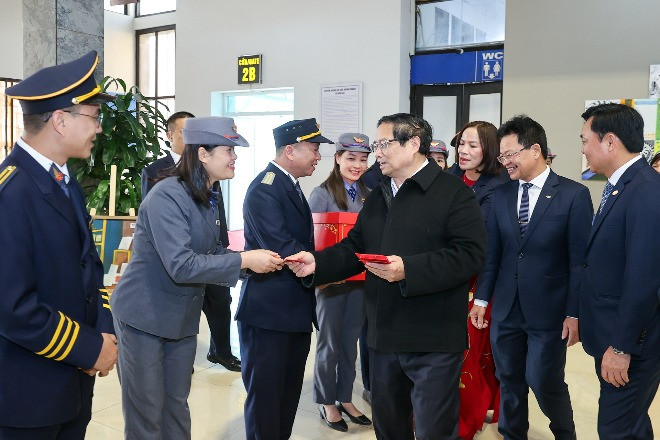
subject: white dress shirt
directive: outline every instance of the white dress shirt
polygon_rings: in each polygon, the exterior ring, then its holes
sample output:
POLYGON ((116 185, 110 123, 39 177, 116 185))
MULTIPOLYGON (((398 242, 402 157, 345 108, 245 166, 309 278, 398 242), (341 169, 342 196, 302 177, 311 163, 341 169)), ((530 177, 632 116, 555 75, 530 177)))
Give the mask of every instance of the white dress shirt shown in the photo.
POLYGON ((542 189, 550 173, 550 169, 546 164, 546 169, 540 174, 528 182, 521 179, 519 181, 517 204, 517 212, 519 212, 523 190, 523 183, 530 183, 533 185, 528 189, 529 203, 529 208, 528 221, 531 221, 533 211, 540 195, 542 189))

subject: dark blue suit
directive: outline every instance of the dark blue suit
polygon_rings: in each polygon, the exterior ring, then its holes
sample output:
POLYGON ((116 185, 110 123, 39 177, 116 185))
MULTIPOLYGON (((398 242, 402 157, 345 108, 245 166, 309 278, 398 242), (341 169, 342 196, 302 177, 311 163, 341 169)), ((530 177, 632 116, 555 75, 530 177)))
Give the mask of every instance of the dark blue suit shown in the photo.
MULTIPOLYGON (((243 284, 236 317, 238 321, 241 340, 242 374, 248 394, 245 405, 245 422, 248 439, 278 439, 290 437, 302 385, 305 364, 309 351, 312 327, 316 320, 314 289, 303 287, 301 280, 286 268, 280 271, 266 274, 252 274, 243 284)), ((247 191, 243 209, 246 250, 263 248, 277 252, 283 258, 301 251, 312 251, 314 247, 312 218, 310 209, 304 197, 300 197, 290 177, 272 163, 253 180, 247 191)))
MULTIPOLYGON (((211 336, 209 350, 210 355, 226 359, 232 356, 230 340, 230 331, 231 313, 230 308, 231 300, 230 288, 214 284, 210 284, 206 286, 202 311, 206 316, 211 336)), ((156 179, 160 177, 159 173, 168 169, 173 169, 176 164, 170 154, 166 151, 166 156, 158 159, 144 169, 141 175, 142 196, 143 200, 156 183, 156 179)), ((227 225, 222 194, 220 191, 217 205, 221 207, 219 212, 220 228, 220 241, 225 248, 229 245, 227 225)))
POLYGON ((508 439, 526 438, 528 427, 528 386, 532 388, 543 411, 551 421, 550 427, 556 438, 573 438, 574 429, 570 399, 564 377, 566 347, 561 335, 563 322, 567 316, 577 317, 578 293, 582 263, 593 211, 589 191, 585 186, 557 175, 550 171, 531 216, 525 235, 522 239, 518 222, 517 202, 519 182, 514 180, 494 190, 487 228, 488 234, 488 247, 486 263, 477 283, 476 299, 492 301, 491 341, 497 372, 501 385, 501 410, 499 430, 508 439))
POLYGON ((660 324, 658 263, 660 256, 657 237, 660 218, 660 176, 642 158, 631 165, 623 174, 615 186, 602 211, 594 220, 584 262, 583 280, 580 298, 580 333, 585 351, 595 358, 597 374, 602 384, 599 404, 598 429, 600 438, 615 439, 631 438, 648 439, 654 438, 648 410, 657 390, 660 377, 660 324), (630 381, 627 385, 617 388, 603 381, 600 374, 602 357, 609 345, 632 355, 628 372, 630 381))
POLYGON ((37 428, 74 422, 70 438, 82 438, 91 415, 91 403, 94 379, 80 370, 92 368, 101 352, 102 340, 101 332, 114 333, 107 295, 98 291, 102 288, 103 267, 97 254, 88 225, 90 218, 84 207, 84 196, 78 183, 72 177, 69 186, 70 200, 51 175, 17 144, 0 167, 2 177, 0 185, 0 241, 3 247, 0 259, 0 378, 0 436, 3 427, 37 428), (17 167, 10 176, 5 173, 8 166, 17 167))

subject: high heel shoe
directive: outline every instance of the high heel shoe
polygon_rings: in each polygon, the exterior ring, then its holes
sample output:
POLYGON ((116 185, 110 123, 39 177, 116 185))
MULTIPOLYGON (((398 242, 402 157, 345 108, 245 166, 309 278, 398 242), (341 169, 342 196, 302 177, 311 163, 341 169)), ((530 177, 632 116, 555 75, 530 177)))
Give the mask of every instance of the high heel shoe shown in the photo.
POLYGON ((336 405, 341 414, 342 412, 348 416, 348 417, 353 423, 361 425, 370 425, 373 423, 372 422, 366 415, 362 414, 361 416, 357 416, 357 417, 350 414, 343 406, 341 402, 337 402, 336 405))
POLYGON ((333 422, 329 421, 327 418, 324 406, 321 404, 319 404, 319 412, 320 416, 325 422, 327 426, 334 430, 342 432, 346 432, 348 430, 348 426, 342 417, 341 421, 333 422))

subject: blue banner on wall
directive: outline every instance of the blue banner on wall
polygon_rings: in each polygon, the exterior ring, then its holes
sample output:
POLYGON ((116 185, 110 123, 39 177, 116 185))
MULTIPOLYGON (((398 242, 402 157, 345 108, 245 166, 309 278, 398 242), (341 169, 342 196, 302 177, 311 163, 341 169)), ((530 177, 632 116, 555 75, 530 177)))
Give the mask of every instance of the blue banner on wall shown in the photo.
POLYGON ((414 55, 411 60, 411 85, 459 83, 472 83, 502 81, 504 66, 504 49, 467 52, 462 54, 452 53, 421 55, 414 55))

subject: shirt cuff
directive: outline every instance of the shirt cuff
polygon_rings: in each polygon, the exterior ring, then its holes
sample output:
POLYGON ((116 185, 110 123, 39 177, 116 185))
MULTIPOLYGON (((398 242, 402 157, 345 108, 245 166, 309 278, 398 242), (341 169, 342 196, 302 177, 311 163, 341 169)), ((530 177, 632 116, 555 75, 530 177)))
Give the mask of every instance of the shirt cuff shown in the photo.
POLYGON ((571 316, 567 316, 567 318, 578 320, 578 318, 576 317, 571 316))
POLYGON ((488 305, 488 301, 478 299, 474 299, 474 305, 483 307, 487 307, 488 305))

